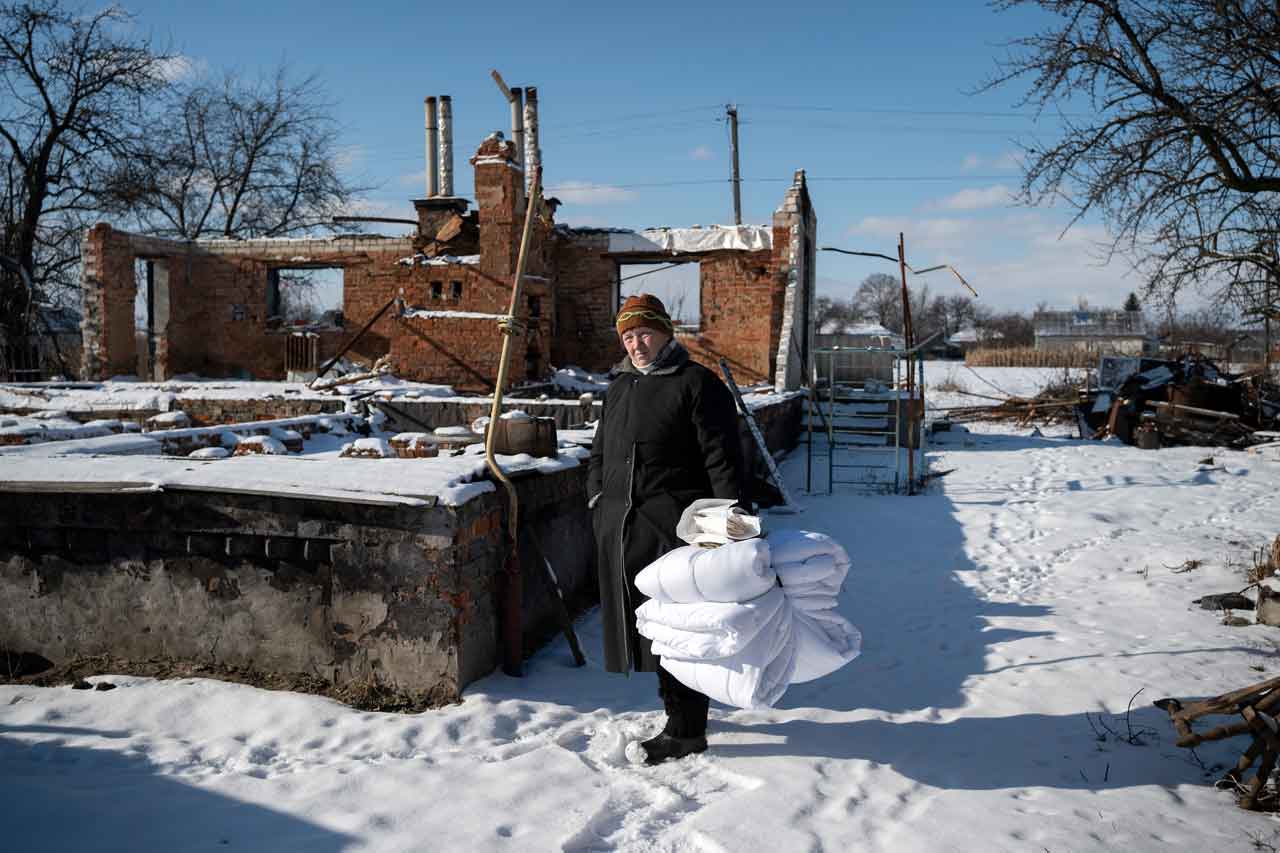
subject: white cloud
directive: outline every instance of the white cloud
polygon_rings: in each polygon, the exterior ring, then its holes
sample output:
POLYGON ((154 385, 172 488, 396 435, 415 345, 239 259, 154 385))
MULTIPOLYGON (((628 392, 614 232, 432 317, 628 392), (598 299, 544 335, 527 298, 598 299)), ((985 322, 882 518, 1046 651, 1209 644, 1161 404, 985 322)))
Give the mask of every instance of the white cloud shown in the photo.
POLYGON ((168 82, 177 82, 201 75, 207 71, 208 65, 204 59, 196 59, 180 54, 176 54, 156 62, 155 69, 158 76, 168 82))
POLYGON ((364 146, 359 144, 353 144, 338 148, 335 155, 335 165, 344 172, 362 166, 366 158, 366 150, 364 146))
POLYGON ((961 165, 962 170, 970 172, 978 170, 1009 171, 1016 171, 1021 168, 1024 158, 1023 152, 1015 150, 1010 150, 991 156, 985 156, 974 153, 967 154, 963 159, 961 165))
POLYGON ((714 159, 714 153, 710 148, 704 145, 699 145, 690 152, 690 158, 695 160, 706 161, 714 159))
POLYGON ((398 184, 405 187, 415 187, 425 192, 426 173, 424 169, 414 172, 400 175, 397 179, 398 184))
POLYGON ((566 181, 548 187, 546 191, 547 195, 554 196, 569 204, 596 205, 605 205, 627 203, 637 198, 636 192, 617 186, 577 181, 566 181))
POLYGON ((981 188, 968 188, 943 198, 926 203, 925 210, 949 210, 956 211, 977 210, 1009 206, 1013 203, 1013 193, 1004 183, 981 188))
MULTIPOLYGON (((1021 209, 992 215, 865 217, 848 228, 846 248, 895 256, 899 232, 904 235, 909 263, 917 268, 945 263, 953 265, 979 293, 979 300, 996 310, 1031 310, 1039 301, 1063 307, 1073 305, 1081 295, 1097 306, 1120 306, 1128 292, 1138 289, 1141 282, 1132 275, 1129 259, 1120 256, 1105 262, 1106 231, 1102 226, 1085 223, 1075 225, 1063 234, 1066 218, 1050 211, 1021 209)), ((847 258, 823 254, 823 274, 857 282, 872 272, 897 273, 896 267, 888 262, 847 258)), ((927 282, 933 294, 962 292, 959 284, 945 272, 936 272, 916 280, 927 282)))

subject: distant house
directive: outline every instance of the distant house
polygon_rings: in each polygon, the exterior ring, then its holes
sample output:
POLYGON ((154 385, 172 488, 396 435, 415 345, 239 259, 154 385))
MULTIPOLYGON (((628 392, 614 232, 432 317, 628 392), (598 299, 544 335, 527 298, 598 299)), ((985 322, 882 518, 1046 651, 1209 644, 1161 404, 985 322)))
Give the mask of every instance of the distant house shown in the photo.
POLYGON ((868 352, 864 350, 904 350, 905 344, 904 337, 877 323, 861 321, 829 320, 819 325, 815 332, 816 359, 819 378, 841 383, 864 384, 869 380, 888 383, 894 380, 894 355, 888 352, 868 352), (849 350, 849 352, 830 352, 833 350, 849 350))
POLYGON ((1141 311, 1083 309, 1037 311, 1033 317, 1036 350, 1060 350, 1077 349, 1106 354, 1137 356, 1151 354, 1156 350, 1157 342, 1148 331, 1141 311))
POLYGON ((997 330, 979 329, 971 326, 962 329, 953 334, 947 341, 948 346, 957 350, 962 354, 966 354, 975 348, 989 346, 998 346, 1005 336, 997 330))
POLYGON ((903 336, 888 329, 878 323, 872 322, 831 319, 820 324, 816 331, 815 344, 819 349, 842 348, 868 348, 901 349, 906 348, 903 336))
POLYGON ((81 318, 79 312, 69 307, 41 306, 32 318, 32 328, 26 337, 9 341, 0 363, 0 381, 42 381, 56 376, 73 377, 77 375, 81 354, 81 318))

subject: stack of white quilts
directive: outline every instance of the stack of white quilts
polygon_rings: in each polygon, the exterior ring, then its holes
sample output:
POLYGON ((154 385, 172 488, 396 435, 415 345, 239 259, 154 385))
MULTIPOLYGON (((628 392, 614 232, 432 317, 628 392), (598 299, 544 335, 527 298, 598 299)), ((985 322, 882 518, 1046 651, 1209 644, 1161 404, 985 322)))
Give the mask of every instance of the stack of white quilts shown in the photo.
POLYGON ((825 534, 802 531, 777 531, 761 539, 759 520, 731 507, 732 501, 698 501, 686 512, 677 531, 683 540, 703 543, 677 548, 645 568, 636 578, 636 588, 651 599, 637 609, 638 631, 650 640, 662 666, 684 684, 726 704, 744 708, 773 706, 790 684, 813 680, 836 670, 860 653, 860 632, 836 611, 838 596, 850 566, 845 549, 825 534), (725 542, 717 547, 705 547, 715 541, 725 542))

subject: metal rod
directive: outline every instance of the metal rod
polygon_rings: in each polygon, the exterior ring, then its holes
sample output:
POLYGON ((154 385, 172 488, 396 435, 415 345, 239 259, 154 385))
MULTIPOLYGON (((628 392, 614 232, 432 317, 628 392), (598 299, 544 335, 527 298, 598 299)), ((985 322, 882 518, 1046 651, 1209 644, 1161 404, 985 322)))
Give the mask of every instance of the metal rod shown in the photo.
POLYGON ((425 182, 426 195, 429 199, 439 194, 438 147, 437 100, 435 96, 430 96, 425 99, 425 151, 426 171, 425 182))
POLYGON ((406 219, 387 217, 365 216, 333 216, 331 221, 335 223, 356 222, 379 222, 384 223, 418 225, 418 220, 414 219, 406 219))
POLYGON ((485 444, 486 465, 496 479, 504 486, 509 498, 508 528, 510 543, 504 591, 504 673, 519 677, 522 667, 522 616, 521 609, 522 585, 518 554, 518 498, 515 486, 496 462, 494 447, 501 410, 503 392, 506 384, 513 336, 517 333, 513 322, 520 304, 523 277, 531 239, 532 225, 537 212, 541 188, 541 173, 536 172, 533 189, 529 194, 518 257, 512 285, 511 300, 506 321, 502 326, 503 342, 485 444))
POLYGON ((386 312, 394 304, 401 299, 398 295, 391 299, 376 313, 365 324, 348 343, 341 348, 338 353, 323 365, 317 373, 316 379, 322 378, 354 345, 386 312))
MULTIPOLYGON (((908 495, 913 494, 914 482, 914 385, 914 371, 908 355, 906 379, 906 388, 908 401, 907 414, 908 477, 907 490, 908 495)), ((902 297, 904 340, 907 350, 911 351, 914 346, 913 326, 911 317, 910 294, 906 278, 905 244, 903 235, 900 231, 898 249, 902 289, 902 297)), ((900 431, 902 423, 900 419, 898 426, 900 431)), ((899 393, 895 388, 895 394, 899 393)))
POLYGON ((742 221, 741 214, 739 155, 738 130, 738 115, 736 105, 727 105, 726 110, 730 126, 731 138, 731 149, 733 196, 734 225, 740 225, 742 221))
POLYGON ((670 269, 690 263, 690 261, 681 261, 671 264, 662 266, 643 272, 627 276, 619 279, 619 283, 645 276, 661 271, 670 269))
POLYGON ((453 172, 453 125, 451 96, 445 95, 440 97, 439 108, 439 129, 440 135, 439 158, 439 172, 440 194, 446 197, 452 197, 454 193, 453 172))

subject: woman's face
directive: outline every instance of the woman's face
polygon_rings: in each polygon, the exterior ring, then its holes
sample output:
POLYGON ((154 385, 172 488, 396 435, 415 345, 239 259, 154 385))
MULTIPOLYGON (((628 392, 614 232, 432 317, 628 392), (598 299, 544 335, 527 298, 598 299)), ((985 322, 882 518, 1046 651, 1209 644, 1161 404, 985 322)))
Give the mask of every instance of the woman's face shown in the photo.
POLYGON ((639 326, 628 330, 621 335, 623 345, 634 366, 640 368, 649 366, 669 340, 671 336, 664 331, 644 326, 639 326))

